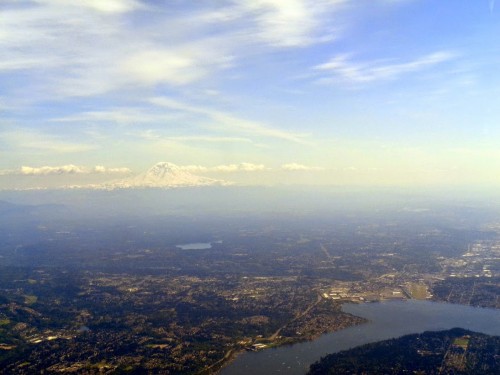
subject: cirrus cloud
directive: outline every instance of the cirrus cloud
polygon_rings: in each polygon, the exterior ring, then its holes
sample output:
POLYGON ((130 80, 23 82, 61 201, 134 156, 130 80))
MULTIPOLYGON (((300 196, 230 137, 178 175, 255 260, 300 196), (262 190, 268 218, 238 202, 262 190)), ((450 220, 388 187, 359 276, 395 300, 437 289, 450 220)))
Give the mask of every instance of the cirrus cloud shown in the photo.
POLYGON ((50 6, 70 6, 89 9, 93 11, 105 13, 123 13, 128 12, 142 8, 145 6, 134 0, 108 0, 104 1, 100 0, 82 0, 71 2, 64 0, 35 0, 37 3, 50 6))
POLYGON ((377 61, 373 62, 356 63, 350 60, 349 55, 338 55, 326 62, 315 66, 313 70, 325 75, 318 80, 319 83, 328 83, 332 81, 339 80, 348 81, 358 83, 364 83, 376 81, 395 79, 404 74, 421 71, 446 62, 454 58, 455 54, 449 51, 437 51, 437 52, 422 56, 410 61, 389 64, 377 61))

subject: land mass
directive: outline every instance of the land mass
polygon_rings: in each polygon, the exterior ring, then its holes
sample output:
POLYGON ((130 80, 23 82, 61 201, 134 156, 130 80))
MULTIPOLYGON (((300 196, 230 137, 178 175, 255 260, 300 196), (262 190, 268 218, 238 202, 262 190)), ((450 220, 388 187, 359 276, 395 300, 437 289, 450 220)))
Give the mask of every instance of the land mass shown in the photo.
POLYGON ((365 345, 337 353, 328 355, 311 366, 308 375, 347 374, 400 374, 404 373, 425 374, 500 374, 500 336, 490 336, 458 328, 450 330, 409 335, 398 338, 365 345))
MULTIPOLYGON (((175 374, 214 373, 242 350, 259 350, 316 338, 320 335, 365 322, 361 318, 342 312, 341 304, 387 300, 430 299, 476 306, 499 308, 500 226, 497 213, 484 209, 439 207, 433 211, 390 208, 343 211, 344 197, 338 198, 336 203, 321 197, 321 204, 332 204, 326 210, 265 213, 249 211, 248 201, 255 202, 252 189, 207 189, 202 199, 181 189, 132 191, 125 190, 84 193, 79 191, 11 193, 0 209, 0 367, 8 373, 70 372, 81 373, 157 372, 175 374), (244 207, 221 215, 207 208, 237 201, 236 195, 244 195, 244 207), (22 197, 23 204, 16 204, 16 196, 22 197)), ((303 196, 290 193, 285 201, 302 203, 303 196)))

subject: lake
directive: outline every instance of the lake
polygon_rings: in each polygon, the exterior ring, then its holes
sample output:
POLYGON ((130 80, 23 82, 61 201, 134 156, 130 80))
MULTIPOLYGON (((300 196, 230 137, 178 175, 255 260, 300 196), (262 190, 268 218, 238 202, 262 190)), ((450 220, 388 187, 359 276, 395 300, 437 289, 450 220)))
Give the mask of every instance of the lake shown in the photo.
POLYGON ((356 346, 409 334, 432 330, 443 330, 458 327, 492 335, 500 335, 500 310, 426 301, 408 300, 358 304, 344 304, 342 311, 371 320, 367 323, 324 335, 315 340, 287 346, 255 352, 246 352, 238 357, 221 371, 221 375, 279 374, 304 375, 308 370, 310 365, 327 354, 351 348, 356 346))
POLYGON ((213 248, 211 243, 189 243, 187 244, 183 244, 177 245, 175 246, 183 250, 200 250, 213 248))

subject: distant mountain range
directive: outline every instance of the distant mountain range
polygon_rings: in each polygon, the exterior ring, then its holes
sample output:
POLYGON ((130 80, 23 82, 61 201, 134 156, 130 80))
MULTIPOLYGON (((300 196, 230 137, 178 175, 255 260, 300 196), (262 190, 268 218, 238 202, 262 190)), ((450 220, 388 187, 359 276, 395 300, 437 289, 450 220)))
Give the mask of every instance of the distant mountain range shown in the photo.
POLYGON ((177 187, 200 186, 227 185, 229 184, 228 182, 195 175, 182 169, 173 163, 165 162, 159 162, 145 172, 133 177, 119 180, 109 183, 103 185, 107 188, 166 188, 177 187))
POLYGON ((226 181, 195 175, 182 169, 178 166, 169 162, 159 162, 145 172, 135 176, 123 179, 116 180, 100 184, 84 185, 79 185, 69 186, 69 188, 76 189, 80 188, 85 189, 111 190, 118 189, 151 188, 173 188, 188 187, 211 186, 225 186, 233 184, 226 181))

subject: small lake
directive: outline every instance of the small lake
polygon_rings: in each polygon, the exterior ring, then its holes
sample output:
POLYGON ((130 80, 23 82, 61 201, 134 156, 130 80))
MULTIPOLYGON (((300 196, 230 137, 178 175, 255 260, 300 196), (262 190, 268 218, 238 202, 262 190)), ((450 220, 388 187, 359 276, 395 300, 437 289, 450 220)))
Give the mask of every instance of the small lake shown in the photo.
POLYGON ((176 245, 177 248, 179 248, 183 250, 200 250, 213 248, 211 243, 203 243, 199 242, 201 243, 192 243, 176 245))
POLYGON ((492 335, 500 335, 500 310, 426 301, 409 300, 358 304, 344 304, 342 311, 371 320, 367 323, 324 335, 315 340, 288 346, 265 350, 257 352, 247 352, 241 355, 221 371, 221 375, 279 374, 304 375, 308 370, 310 365, 327 354, 351 348, 356 346, 409 334, 427 331, 443 330, 458 327, 492 335))

